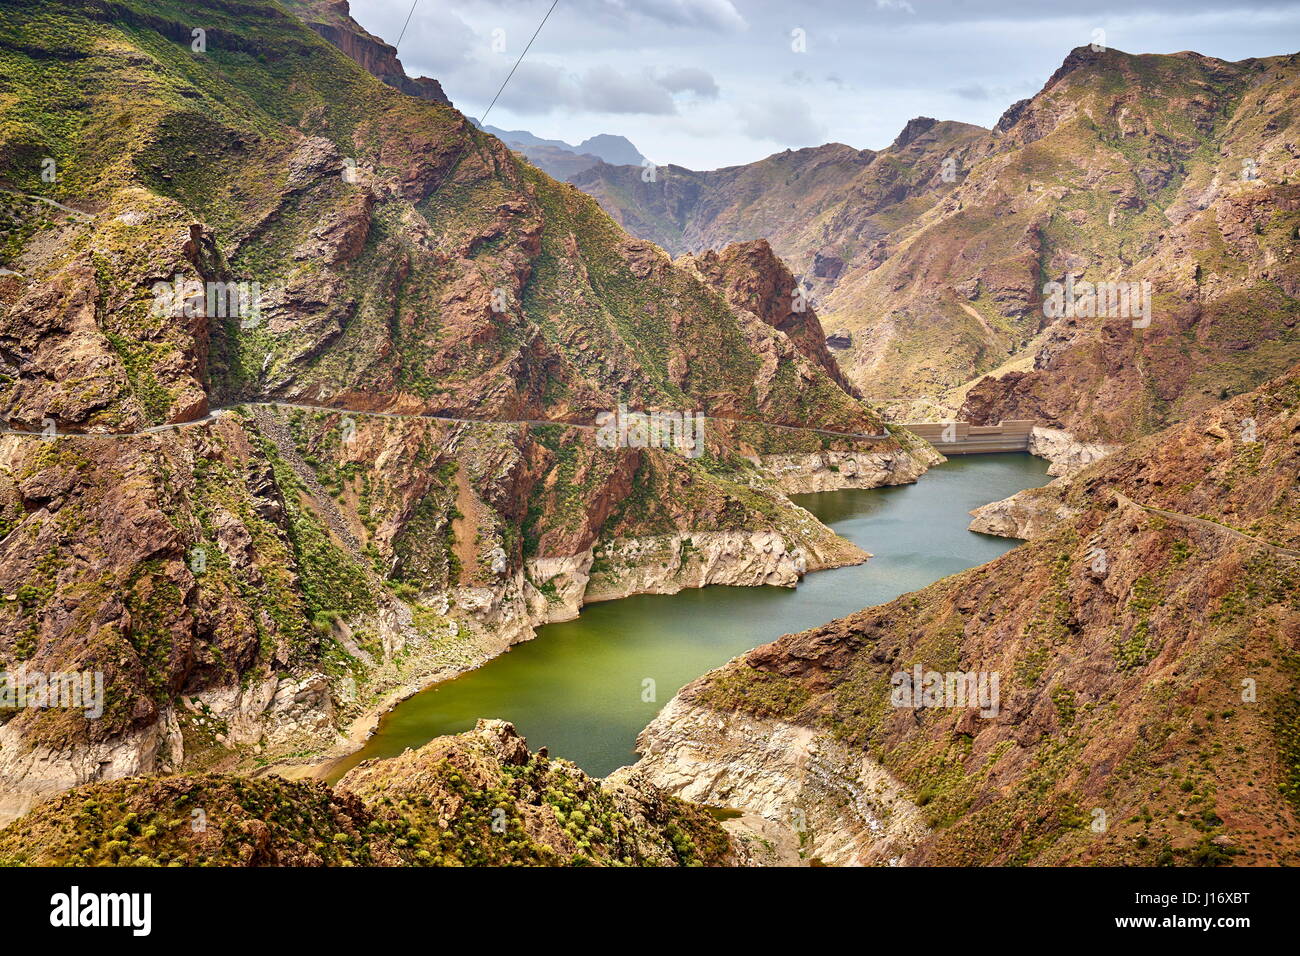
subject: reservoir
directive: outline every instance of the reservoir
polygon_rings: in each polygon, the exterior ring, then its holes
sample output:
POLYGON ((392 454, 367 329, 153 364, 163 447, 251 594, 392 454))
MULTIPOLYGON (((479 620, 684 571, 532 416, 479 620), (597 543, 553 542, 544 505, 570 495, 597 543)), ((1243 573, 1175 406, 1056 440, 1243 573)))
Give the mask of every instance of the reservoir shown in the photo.
POLYGON ((455 679, 431 687, 394 707, 362 749, 331 768, 331 782, 365 758, 394 756, 438 736, 471 730, 479 717, 512 721, 533 750, 546 745, 552 756, 569 759, 599 777, 635 760, 634 738, 683 685, 741 653, 778 638, 884 602, 1001 555, 1018 542, 967 531, 970 509, 1049 482, 1046 461, 1021 453, 958 456, 926 473, 916 484, 868 490, 845 490, 792 497, 835 531, 875 556, 863 565, 809 573, 796 588, 711 586, 670 595, 641 595, 585 606, 576 620, 539 627, 538 637, 455 679))

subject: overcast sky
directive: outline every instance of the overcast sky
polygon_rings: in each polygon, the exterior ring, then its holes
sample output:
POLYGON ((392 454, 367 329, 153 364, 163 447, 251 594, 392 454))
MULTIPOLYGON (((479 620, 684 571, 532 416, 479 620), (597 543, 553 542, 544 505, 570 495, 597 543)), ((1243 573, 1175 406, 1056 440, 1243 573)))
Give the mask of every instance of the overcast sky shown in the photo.
MULTIPOLYGON (((797 0, 560 0, 489 117, 489 124, 576 143, 599 132, 626 135, 650 160, 704 169, 749 162, 783 149, 835 141, 873 150, 888 145, 911 116, 925 115, 991 126, 1008 105, 1039 90, 1070 49, 1093 42, 1095 30, 1103 30, 1105 45, 1133 53, 1191 50, 1231 60, 1300 52, 1300 1, 1078 0, 797 0)), ((417 0, 398 52, 409 74, 435 76, 458 108, 472 117, 483 113, 551 4, 551 0, 417 0)), ((353 16, 371 32, 395 44, 413 0, 351 0, 353 16)))

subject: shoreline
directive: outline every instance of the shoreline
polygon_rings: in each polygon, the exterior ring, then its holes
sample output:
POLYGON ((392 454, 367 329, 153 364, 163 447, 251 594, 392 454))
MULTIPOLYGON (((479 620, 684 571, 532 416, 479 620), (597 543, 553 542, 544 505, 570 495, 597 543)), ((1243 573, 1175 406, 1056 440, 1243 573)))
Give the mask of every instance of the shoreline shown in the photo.
MULTIPOLYGON (((404 702, 441 684, 463 677, 507 653, 515 646, 540 637, 537 629, 553 621, 546 621, 529 627, 530 636, 514 641, 480 660, 451 673, 435 676, 426 681, 414 681, 392 691, 380 701, 350 722, 342 740, 316 758, 298 762, 281 761, 259 768, 254 775, 274 774, 293 780, 308 779, 326 781, 339 765, 362 750, 380 729, 386 716, 404 702)), ((705 585, 684 585, 671 592, 635 589, 623 593, 602 595, 580 600, 575 617, 587 606, 644 594, 678 593, 683 590, 710 586, 705 585)), ((865 551, 866 558, 828 563, 809 570, 792 586, 796 589, 809 574, 863 564, 874 556, 865 551)), ((935 464, 912 480, 902 484, 916 484, 935 464)), ((870 490, 847 485, 837 490, 870 490)), ((874 487, 893 487, 887 484, 874 487)))
MULTIPOLYGON (((444 676, 436 676, 426 681, 409 683, 392 691, 380 701, 352 720, 341 740, 317 757, 300 762, 288 757, 257 768, 247 775, 255 777, 275 774, 289 780, 326 780, 333 769, 363 748, 379 729, 385 716, 409 699, 473 672, 508 653, 516 646, 539 638, 537 629, 551 623, 562 623, 561 619, 536 624, 529 628, 531 635, 512 642, 480 660, 444 676)), ((623 594, 603 596, 581 601, 577 613, 589 606, 641 595, 671 595, 682 591, 722 585, 708 583, 701 585, 685 585, 672 592, 644 590, 631 590, 623 594)), ((865 557, 822 565, 806 571, 790 589, 796 589, 807 575, 863 564, 874 556, 864 551, 865 557)), ((779 585, 754 584, 748 587, 779 587, 779 585)), ((865 490, 846 488, 840 490, 865 490)))

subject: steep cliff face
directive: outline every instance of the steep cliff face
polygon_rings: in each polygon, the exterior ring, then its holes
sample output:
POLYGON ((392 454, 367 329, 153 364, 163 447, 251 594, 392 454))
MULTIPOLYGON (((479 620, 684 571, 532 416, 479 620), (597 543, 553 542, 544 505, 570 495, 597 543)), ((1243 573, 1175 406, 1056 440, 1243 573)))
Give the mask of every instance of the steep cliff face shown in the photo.
POLYGON ((1300 645, 1300 368, 1184 424, 1150 437, 1035 495, 1063 510, 1026 544, 996 560, 886 604, 759 648, 688 686, 641 736, 641 771, 670 790, 764 814, 774 823, 803 830, 803 843, 835 862, 875 862, 887 857, 914 864, 1059 863, 1146 864, 1288 863, 1297 860, 1297 655, 1300 645), (943 677, 932 697, 896 697, 917 667, 923 673, 982 675, 991 699, 949 699, 943 677), (829 787, 864 798, 839 801, 834 815, 812 818, 808 800, 829 787), (920 825, 890 830, 884 811, 891 803, 920 825))
POLYGON ((449 106, 450 102, 438 81, 428 77, 411 78, 407 76, 394 47, 366 31, 352 18, 348 0, 285 0, 285 6, 318 34, 341 50, 368 72, 390 86, 408 95, 449 106))
POLYGON ((603 592, 716 582, 792 584, 804 570, 864 557, 790 502, 761 464, 765 456, 832 452, 889 454, 914 471, 925 467, 824 365, 813 314, 782 329, 742 308, 648 242, 627 238, 590 198, 528 167, 450 108, 387 88, 273 2, 78 4, 30 0, 0 10, 0 65, 16 95, 0 115, 0 170, 12 219, 0 246, 0 414, 19 433, 0 438, 0 670, 103 675, 104 715, 40 708, 0 709, 0 814, 9 816, 70 785, 142 772, 238 767, 341 745, 349 728, 395 696, 477 664, 581 606, 597 553, 632 553, 658 540, 698 541, 714 558, 616 574, 596 566, 603 592), (705 413, 694 458, 647 441, 603 441, 594 425, 620 406, 705 413))
POLYGON ((350 772, 333 790, 320 783, 291 782, 275 777, 177 776, 91 785, 68 793, 0 833, 0 860, 9 865, 437 866, 450 865, 618 865, 649 866, 720 865, 735 861, 728 837, 704 810, 665 795, 633 774, 603 786, 566 761, 534 755, 509 723, 483 720, 472 732, 438 739, 392 760, 368 761, 350 772))
POLYGON ((695 257, 684 257, 678 262, 696 274, 712 288, 721 293, 730 306, 739 313, 753 316, 784 334, 795 348, 829 376, 845 391, 856 394, 826 344, 826 334, 815 311, 809 305, 807 292, 799 286, 787 267, 774 253, 765 239, 751 242, 731 244, 719 252, 707 251, 695 257))

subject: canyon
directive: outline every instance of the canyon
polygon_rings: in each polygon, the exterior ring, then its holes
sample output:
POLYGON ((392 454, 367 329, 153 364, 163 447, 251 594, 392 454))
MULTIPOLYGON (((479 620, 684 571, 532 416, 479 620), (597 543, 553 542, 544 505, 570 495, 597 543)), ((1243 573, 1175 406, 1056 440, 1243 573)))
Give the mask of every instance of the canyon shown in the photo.
POLYGON ((752 650, 687 686, 641 734, 639 769, 651 781, 690 800, 750 810, 828 863, 1165 865, 1286 864, 1298 854, 1295 654, 1300 644, 1300 377, 1300 367, 1243 396, 1132 445, 1074 475, 1019 494, 1007 524, 991 527, 987 508, 977 511, 977 525, 1031 539, 1002 557, 887 603, 752 650), (1001 708, 992 716, 975 706, 890 708, 890 683, 914 667, 1004 674, 1001 708))
MULTIPOLYGON (((1297 55, 1240 61, 1077 48, 1038 94, 1010 107, 993 129, 917 117, 882 151, 828 144, 711 172, 627 165, 515 150, 454 108, 437 79, 407 76, 394 48, 358 25, 344 0, 15 0, 0 16, 0 320, 0 672, 103 674, 104 715, 52 708, 0 709, 0 863, 294 865, 1288 864, 1297 861, 1297 654, 1300 650, 1300 388, 1297 55), (310 778, 356 751, 396 704, 468 673, 599 603, 721 586, 804 589, 873 557, 793 498, 942 482, 944 450, 902 423, 957 420, 974 435, 1013 425, 1055 480, 963 514, 972 532, 1025 542, 825 616, 691 680, 644 726, 635 762, 599 778, 494 719, 352 767, 330 786, 310 778), (891 678, 914 667, 1004 675, 1002 708, 889 707, 891 678), (1153 319, 1047 314, 1046 281, 1150 282, 1153 319), (602 441, 597 424, 617 408, 703 416, 703 447, 602 441), (251 310, 211 295, 230 286, 259 289, 251 310)), ((604 135, 591 148, 635 149, 604 135)))
POLYGON ((56 710, 5 711, 0 731, 0 807, 6 818, 76 784, 160 771, 252 769, 341 747, 394 699, 485 661, 592 598, 721 582, 792 585, 804 572, 865 557, 789 501, 790 463, 805 455, 819 488, 833 482, 819 455, 864 455, 885 481, 910 481, 941 457, 901 429, 893 431, 843 383, 815 313, 774 297, 794 280, 764 242, 744 245, 708 271, 675 264, 653 245, 626 237, 587 197, 531 168, 436 97, 409 96, 380 82, 276 4, 213 1, 203 7, 207 50, 190 49, 197 11, 166 5, 16 4, 3 12, 5 72, 27 92, 3 125, 7 272, 0 279, 1 500, 0 647, 5 671, 102 671, 108 699, 99 721, 56 710), (709 419, 705 453, 692 459, 662 448, 599 448, 592 433, 599 412, 620 406, 701 412, 709 419), (179 278, 188 283, 256 283, 262 291, 255 317, 154 294, 179 278), (44 154, 55 154, 57 208, 40 198, 44 154), (68 109, 85 117, 75 137, 46 138, 68 109), (262 92, 288 84, 312 95, 292 101, 262 92), (250 31, 269 54, 266 62, 246 56, 250 31), (670 545, 688 558, 654 563, 670 545), (762 463, 781 455, 779 483, 762 463))

